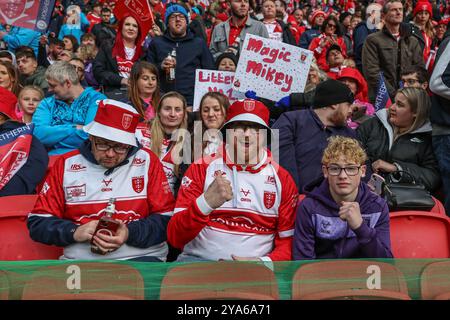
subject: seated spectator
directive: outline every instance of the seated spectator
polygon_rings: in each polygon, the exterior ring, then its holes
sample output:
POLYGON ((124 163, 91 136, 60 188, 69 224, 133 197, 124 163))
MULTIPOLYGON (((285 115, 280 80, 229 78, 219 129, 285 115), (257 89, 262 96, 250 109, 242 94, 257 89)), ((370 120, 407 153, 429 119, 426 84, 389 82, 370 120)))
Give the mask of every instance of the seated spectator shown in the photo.
POLYGON ((216 70, 222 71, 226 71, 235 72, 236 68, 237 68, 238 58, 236 55, 230 52, 225 52, 218 56, 216 60, 216 70))
POLYGON ((270 152, 265 147, 270 138, 269 117, 269 111, 261 102, 249 99, 234 102, 228 110, 227 121, 222 128, 223 133, 227 129, 226 146, 221 154, 211 159, 205 158, 191 165, 183 178, 176 204, 175 213, 168 225, 168 242, 183 251, 176 261, 215 260, 240 260, 271 261, 290 260, 293 229, 297 195, 295 184, 290 175, 273 160, 270 152))
POLYGON ((299 45, 301 48, 308 49, 313 39, 319 36, 321 33, 320 29, 321 29, 324 22, 326 15, 325 11, 317 10, 310 15, 310 19, 311 29, 307 30, 304 32, 302 34, 299 41, 299 45))
POLYGON ((328 49, 326 53, 326 59, 328 66, 327 70, 327 74, 329 78, 336 79, 341 70, 345 68, 344 63, 345 59, 340 46, 338 45, 333 45, 328 48, 328 49))
POLYGON ((2 159, 0 166, 2 173, 0 179, 0 196, 6 196, 27 194, 31 194, 35 193, 36 187, 44 177, 47 169, 48 161, 48 156, 44 147, 34 135, 29 139, 25 138, 18 142, 17 138, 33 134, 32 127, 24 128, 25 124, 18 121, 15 111, 15 106, 17 99, 10 91, 0 87, 0 144, 2 159), (15 153, 7 152, 15 148, 19 148, 17 152, 26 153, 26 157, 18 162, 13 161, 19 159, 8 159, 8 156, 15 153), (12 168, 13 164, 20 169, 12 168), (10 141, 14 135, 16 140, 10 141), (3 133, 7 135, 2 137, 3 133), (23 133, 27 130, 27 134, 23 133), (11 143, 15 141, 19 143, 11 143))
POLYGON ((0 50, 0 61, 4 62, 8 62, 16 66, 16 59, 15 54, 10 51, 6 50, 0 50))
POLYGON ((96 48, 96 38, 94 34, 90 33, 85 33, 81 38, 80 46, 83 45, 95 46, 96 48))
POLYGON ((32 50, 24 50, 17 51, 16 55, 17 63, 19 74, 20 83, 22 86, 31 85, 35 85, 39 87, 46 92, 48 88, 48 84, 45 75, 45 68, 38 65, 36 58, 32 50))
POLYGON ((393 258, 390 243, 389 211, 386 201, 373 192, 369 188, 361 179, 366 173, 365 163, 367 156, 357 141, 347 137, 331 137, 322 157, 322 169, 325 179, 305 187, 306 197, 302 201, 297 210, 293 247, 293 260, 319 259, 366 258, 393 258))
POLYGON ((32 122, 32 118, 35 111, 38 105, 44 98, 44 93, 41 88, 33 85, 29 85, 24 87, 20 92, 18 96, 18 104, 19 110, 22 114, 22 122, 27 124, 32 122))
MULTIPOLYGON (((279 1, 273 0, 263 0, 262 7, 262 12, 264 17, 262 21, 266 28, 268 32, 270 39, 293 45, 296 45, 295 39, 289 25, 286 21, 281 20, 277 15, 276 1, 279 7, 283 8, 279 3, 279 1)), ((285 11, 283 13, 287 15, 285 11)))
POLYGON ((190 162, 190 159, 184 162, 183 155, 183 148, 187 142, 187 132, 187 104, 185 98, 177 92, 169 92, 162 96, 157 106, 155 118, 151 122, 149 127, 136 132, 137 139, 143 146, 152 150, 159 158, 163 164, 163 167, 172 192, 176 195, 182 178, 187 166, 186 162, 190 162))
POLYGON ((78 58, 74 57, 68 63, 75 67, 79 80, 79 81, 83 88, 89 87, 86 81, 85 80, 85 68, 84 61, 78 58))
POLYGON ((58 60, 59 55, 64 48, 64 42, 57 38, 52 38, 48 39, 47 35, 42 35, 39 42, 38 61, 38 65, 46 68, 54 62, 58 60))
POLYGON ((335 80, 330 79, 320 83, 316 88, 312 109, 292 111, 283 113, 273 126, 272 129, 279 129, 279 146, 280 165, 284 168, 292 175, 300 193, 303 193, 303 187, 322 176, 320 164, 320 159, 327 144, 327 140, 330 136, 339 135, 354 137, 355 133, 351 128, 347 127, 347 121, 352 113, 351 105, 354 100, 353 95, 348 87, 344 84, 335 80))
MULTIPOLYGON (((158 74, 158 69, 152 64, 145 61, 139 61, 134 64, 131 71, 129 91, 129 99, 131 103, 140 115, 141 117, 140 121, 146 128, 151 120, 155 118, 156 114, 155 107, 159 104, 160 94, 160 84, 158 74)), ((138 131, 140 127, 138 124, 138 131)))
POLYGON ((425 90, 429 89, 428 88, 429 80, 429 76, 428 72, 424 67, 420 66, 411 66, 411 67, 404 69, 401 74, 401 80, 403 84, 403 87, 412 87, 421 88, 425 90))
POLYGON ((81 45, 78 50, 76 56, 84 62, 85 66, 85 73, 84 71, 86 81, 88 85, 94 88, 99 88, 99 84, 95 78, 93 71, 93 63, 96 56, 98 52, 98 48, 95 46, 85 45, 81 45))
POLYGON ((355 98, 353 105, 353 113, 351 119, 349 119, 348 126, 355 129, 363 122, 370 118, 375 112, 373 105, 368 102, 368 87, 366 82, 364 78, 358 70, 354 68, 343 68, 337 76, 337 80, 342 82, 347 85, 352 92, 355 98))
POLYGON ((90 123, 94 118, 97 111, 97 107, 98 101, 107 97, 91 88, 84 89, 79 82, 75 68, 67 62, 59 61, 51 65, 47 70, 45 74, 49 84, 49 93, 53 93, 53 95, 42 100, 33 116, 32 122, 35 123, 35 134, 48 149, 50 155, 61 154, 71 151, 80 147, 83 142, 88 138, 86 133, 82 129, 83 125, 90 123))
POLYGON ((102 21, 101 13, 103 6, 104 5, 100 2, 94 2, 92 6, 92 11, 89 12, 86 17, 90 24, 88 28, 88 31, 91 32, 92 28, 97 24, 101 23, 102 21))
POLYGON ((194 127, 194 133, 191 139, 194 144, 194 161, 204 156, 208 156, 219 152, 221 149, 223 138, 219 130, 224 125, 228 110, 230 104, 228 98, 223 94, 219 92, 207 92, 202 98, 200 102, 199 112, 201 121, 198 126, 197 123, 194 127))
POLYGON ((64 44, 64 49, 70 51, 71 53, 75 53, 78 49, 79 45, 79 43, 76 38, 72 35, 65 35, 62 40, 64 44))
POLYGON ((141 57, 142 49, 141 45, 145 37, 142 33, 137 19, 130 15, 125 15, 119 22, 118 32, 113 46, 105 44, 98 53, 93 64, 94 75, 99 84, 103 86, 106 95, 119 100, 126 99, 130 73, 133 64, 141 57))
POLYGON ((402 174, 402 170, 408 172, 417 183, 422 183, 429 192, 435 191, 440 185, 440 177, 438 165, 433 152, 431 140, 431 126, 429 119, 431 105, 430 100, 425 90, 416 88, 401 88, 395 96, 395 103, 388 109, 379 110, 374 117, 361 124, 357 130, 358 137, 366 151, 371 162, 373 171, 381 175, 394 174, 394 178, 403 182, 411 182, 409 175, 402 174))
POLYGON ((72 51, 63 49, 60 53, 59 53, 57 61, 64 61, 68 62, 75 57, 72 51))
POLYGON ((16 67, 12 65, 12 64, 8 62, 4 62, 0 61, 0 87, 2 87, 6 89, 16 95, 19 93, 20 89, 19 76, 16 67))
POLYGON ((333 45, 337 45, 341 48, 341 52, 344 57, 347 56, 345 43, 343 38, 343 34, 339 22, 335 16, 331 15, 326 18, 321 27, 321 34, 313 39, 308 49, 314 52, 314 57, 316 58, 319 68, 327 72, 329 68, 326 59, 327 50, 333 45))
POLYGON ((137 143, 134 135, 139 116, 132 106, 108 99, 101 101, 95 120, 82 128, 90 137, 78 149, 59 158, 48 175, 35 206, 28 218, 28 226, 31 238, 42 243, 64 247, 64 259, 112 259, 146 261, 165 261, 168 251, 166 240, 166 226, 173 212, 174 199, 169 189, 161 164, 153 153, 140 147, 137 143), (119 225, 117 231, 110 236, 104 233, 94 233, 100 220, 105 214, 105 208, 111 198, 115 199, 113 218, 119 225), (95 246, 95 254, 92 250, 91 244, 95 246))

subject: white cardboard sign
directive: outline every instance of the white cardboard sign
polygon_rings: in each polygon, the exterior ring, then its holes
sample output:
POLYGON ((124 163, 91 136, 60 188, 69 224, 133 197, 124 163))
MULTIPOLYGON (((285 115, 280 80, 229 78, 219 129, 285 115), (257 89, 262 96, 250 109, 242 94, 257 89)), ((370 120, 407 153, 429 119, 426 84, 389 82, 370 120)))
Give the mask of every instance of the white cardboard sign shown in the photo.
POLYGON ((249 90, 255 91, 258 97, 269 99, 273 101, 277 101, 293 92, 303 92, 307 81, 309 71, 313 56, 313 52, 301 48, 277 41, 249 34, 247 34, 243 45, 242 50, 236 71, 233 86, 234 89, 244 93, 249 90))
POLYGON ((213 91, 222 93, 229 98, 230 104, 237 100, 245 98, 245 94, 233 90, 232 86, 234 79, 235 73, 233 72, 212 70, 201 69, 197 69, 196 72, 194 96, 193 111, 198 111, 200 106, 200 102, 204 94, 213 91))

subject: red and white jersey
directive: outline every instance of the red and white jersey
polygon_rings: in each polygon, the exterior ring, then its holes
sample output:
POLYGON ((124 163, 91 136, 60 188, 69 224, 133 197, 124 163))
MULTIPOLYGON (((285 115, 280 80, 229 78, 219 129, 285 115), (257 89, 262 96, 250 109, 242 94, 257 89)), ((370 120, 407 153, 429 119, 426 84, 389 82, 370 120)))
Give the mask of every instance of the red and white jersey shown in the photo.
MULTIPOLYGON (((129 162, 114 169, 110 174, 106 175, 107 168, 89 161, 77 150, 64 154, 56 162, 47 176, 39 197, 31 214, 45 217, 54 216, 71 221, 81 226, 93 220, 99 220, 103 215, 109 199, 116 198, 114 219, 127 223, 145 218, 152 214, 172 215, 175 201, 158 158, 149 150, 140 149, 135 154, 128 158, 129 162)), ((167 243, 163 243, 147 248, 138 248, 124 245, 107 256, 108 259, 125 259, 140 256, 150 255, 165 259, 168 251, 167 243)), ((91 253, 89 243, 75 243, 64 248, 64 257, 71 259, 101 259, 99 255, 91 253)))
POLYGON ((195 256, 208 260, 232 260, 231 255, 246 257, 259 257, 262 261, 291 260, 291 247, 298 193, 295 183, 289 173, 273 161, 268 150, 261 163, 255 166, 246 168, 236 165, 230 165, 225 162, 223 156, 218 156, 212 159, 204 158, 200 161, 191 165, 182 180, 175 208, 175 213, 168 225, 168 241, 177 248, 183 248, 183 254, 195 256), (204 197, 204 193, 215 178, 219 174, 231 182, 234 198, 213 211, 209 206, 204 197))
MULTIPOLYGON (((171 149, 172 141, 169 139, 164 139, 161 147, 160 158, 165 173, 171 189, 172 193, 174 192, 174 187, 178 178, 175 173, 175 165, 171 155, 172 147, 171 149)), ((151 135, 150 130, 148 126, 144 124, 139 124, 137 128, 135 133, 136 137, 140 143, 144 148, 151 149, 151 135)))

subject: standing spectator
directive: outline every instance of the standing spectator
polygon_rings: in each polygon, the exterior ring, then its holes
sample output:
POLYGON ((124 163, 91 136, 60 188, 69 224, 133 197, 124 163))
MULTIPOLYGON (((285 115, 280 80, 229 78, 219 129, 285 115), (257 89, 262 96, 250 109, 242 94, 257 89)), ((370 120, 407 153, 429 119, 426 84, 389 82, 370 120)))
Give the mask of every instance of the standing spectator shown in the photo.
POLYGON ((51 65, 47 70, 45 74, 49 85, 49 92, 54 94, 42 100, 33 116, 33 123, 35 123, 35 134, 48 149, 50 155, 61 154, 77 149, 87 139, 87 135, 82 129, 83 125, 90 123, 94 118, 97 111, 98 101, 107 98, 102 94, 97 92, 91 88, 84 89, 79 82, 75 68, 67 62, 59 61, 51 65))
POLYGON ((264 0, 262 5, 263 19, 263 23, 267 29, 270 39, 282 42, 293 45, 296 45, 295 39, 290 29, 289 25, 283 22, 283 20, 276 19, 277 17, 276 5, 274 0, 264 0))
POLYGON ((417 183, 423 184, 428 191, 433 192, 439 187, 440 181, 438 165, 431 145, 431 125, 429 121, 430 100, 425 90, 416 88, 403 88, 398 90, 393 104, 388 108, 377 111, 376 116, 368 120, 359 126, 357 130, 358 137, 366 151, 372 165, 373 171, 381 175, 393 174, 395 179, 401 182, 411 183, 411 177, 402 173, 404 171, 410 174, 417 183))
POLYGON ((246 34, 252 34, 266 38, 269 37, 266 27, 260 22, 253 19, 249 16, 249 0, 229 0, 231 12, 231 16, 228 20, 217 25, 212 32, 211 39, 210 49, 215 59, 222 53, 228 50, 236 54, 240 54, 246 34))
POLYGON ((400 77, 402 70, 412 65, 419 65, 424 66, 422 50, 418 41, 415 37, 410 34, 406 34, 406 28, 400 29, 400 26, 403 20, 403 6, 401 1, 397 0, 388 0, 383 7, 383 11, 385 24, 382 30, 368 36, 364 45, 362 55, 363 73, 368 83, 369 89, 369 99, 371 103, 374 103, 380 75, 380 72, 383 72, 386 85, 389 95, 393 100, 395 92, 399 87, 400 77))
POLYGON ((7 45, 8 49, 15 52, 20 46, 26 46, 31 47, 33 51, 35 56, 39 55, 38 54, 39 40, 41 35, 39 32, 24 28, 20 27, 12 26, 9 32, 5 31, 2 25, 0 25, 0 40, 3 40, 7 45))
POLYGON ((320 68, 325 71, 328 71, 329 67, 326 61, 326 57, 327 51, 332 45, 338 45, 341 49, 342 54, 345 58, 347 56, 346 51, 346 46, 343 38, 343 34, 338 20, 335 16, 331 15, 326 18, 321 27, 321 34, 313 39, 309 47, 309 50, 313 51, 319 67, 320 68))
POLYGON ((403 70, 401 76, 401 80, 403 84, 403 87, 412 87, 421 88, 425 90, 429 89, 428 88, 429 80, 429 75, 426 69, 420 66, 412 66, 409 68, 407 68, 403 70))
POLYGON ((308 186, 306 196, 298 207, 294 234, 293 253, 294 260, 344 258, 393 258, 390 246, 389 210, 386 201, 376 194, 370 191, 367 185, 360 180, 366 175, 365 161, 367 157, 364 151, 356 140, 351 138, 339 137, 331 137, 322 157, 322 169, 325 179, 313 185, 308 186))
POLYGON ((146 57, 147 61, 157 66, 160 71, 161 88, 163 92, 174 91, 178 92, 186 98, 188 106, 192 106, 194 94, 195 72, 196 69, 214 69, 214 62, 210 52, 207 47, 205 41, 199 37, 195 37, 187 27, 189 18, 185 9, 179 5, 175 4, 166 9, 165 21, 167 29, 163 36, 156 37, 151 43, 148 49, 146 57), (175 68, 175 81, 168 81, 167 76, 170 68, 175 68), (176 54, 175 59, 169 56, 174 50, 176 54))
POLYGON ((376 3, 372 3, 367 6, 366 13, 366 21, 363 21, 356 26, 353 30, 353 48, 354 58, 356 63, 356 67, 362 72, 362 52, 363 46, 368 35, 375 32, 381 30, 384 24, 381 19, 381 15, 382 5, 376 3))
POLYGON ((104 44, 100 49, 94 61, 93 65, 94 75, 99 84, 103 86, 106 95, 117 100, 121 100, 126 99, 130 73, 133 65, 142 55, 142 44, 145 37, 138 23, 138 19, 130 15, 125 15, 119 22, 119 26, 117 35, 113 45, 104 44))
POLYGON ((326 13, 320 10, 315 10, 311 15, 310 19, 311 29, 307 30, 304 32, 302 34, 299 41, 299 45, 301 48, 308 49, 313 39, 321 34, 320 30, 324 22, 326 15, 326 13))
POLYGON ((435 36, 434 41, 436 46, 438 47, 444 38, 444 36, 447 30, 447 25, 450 20, 445 20, 441 19, 435 26, 434 28, 435 30, 435 36))
POLYGON ((16 55, 18 70, 19 71, 20 83, 22 86, 31 85, 35 85, 41 88, 44 92, 47 90, 48 86, 47 80, 45 78, 45 68, 38 65, 34 52, 30 49, 21 49, 16 55))
POLYGON ((80 7, 75 5, 70 5, 67 9, 66 20, 60 30, 58 37, 62 41, 65 35, 73 35, 76 39, 79 44, 81 40, 81 36, 85 33, 84 32, 89 26, 89 22, 86 17, 81 11, 80 7))
POLYGON ((56 38, 51 38, 49 39, 46 35, 42 35, 39 42, 38 65, 46 68, 54 62, 56 61, 59 55, 64 48, 64 42, 56 38), (48 43, 48 48, 47 46, 48 43))
POLYGON ((167 224, 173 212, 174 199, 169 189, 160 163, 153 153, 138 146, 134 134, 139 115, 131 106, 111 100, 102 100, 95 120, 82 128, 90 137, 79 149, 60 157, 46 178, 44 185, 34 208, 28 218, 27 225, 32 239, 42 243, 64 247, 64 259, 83 259, 87 260, 112 259, 146 261, 156 262, 165 261, 168 251, 166 240, 167 224), (94 233, 101 217, 105 215, 105 209, 110 198, 115 198, 113 217, 120 224, 115 233, 108 235, 101 232, 94 233), (129 119, 128 125, 123 125, 123 119, 129 119), (92 250, 91 243, 96 247, 95 254, 92 250))
POLYGON ((98 48, 102 48, 104 43, 110 43, 110 44, 114 43, 114 39, 116 38, 116 32, 111 23, 111 11, 108 7, 104 7, 101 12, 102 22, 94 26, 91 31, 96 37, 96 44, 98 48))
POLYGON ((227 130, 224 152, 211 159, 204 159, 191 165, 185 175, 177 199, 175 213, 168 225, 168 241, 175 247, 183 251, 176 261, 214 260, 234 260, 275 261, 290 260, 297 196, 296 188, 291 176, 273 160, 270 152, 266 148, 265 132, 268 139, 271 131, 268 126, 269 112, 265 105, 258 101, 247 99, 242 101, 236 101, 229 109, 226 122, 222 128, 223 133, 227 130))
POLYGON ((434 93, 431 98, 432 100, 431 114, 430 118, 432 125, 432 139, 433 147, 439 167, 443 184, 444 203, 447 215, 450 215, 450 162, 449 158, 450 152, 450 84, 448 80, 450 79, 450 33, 447 32, 439 48, 437 55, 434 69, 430 79, 430 90, 434 93))
POLYGON ((295 42, 298 46, 299 44, 300 38, 303 33, 304 31, 305 33, 306 28, 305 24, 303 20, 304 14, 302 9, 301 8, 297 8, 293 13, 293 15, 294 19, 291 19, 290 22, 292 27, 295 31, 294 34, 295 42))
POLYGON ((92 7, 92 11, 91 12, 87 14, 87 19, 89 22, 88 32, 91 32, 92 28, 97 24, 101 23, 102 21, 101 13, 103 5, 99 2, 95 2, 92 7))
POLYGON ((353 95, 348 87, 344 84, 338 81, 330 79, 320 83, 316 87, 312 109, 294 111, 283 113, 275 123, 272 129, 279 129, 279 145, 280 165, 284 168, 292 175, 300 193, 303 193, 303 187, 320 177, 322 173, 320 163, 323 152, 327 144, 327 140, 330 136, 341 135, 355 137, 353 130, 347 127, 347 120, 350 118, 352 111, 351 105, 354 100, 353 95))
POLYGON ((35 112, 38 105, 44 98, 44 93, 41 88, 33 85, 29 85, 24 87, 20 92, 18 96, 18 104, 19 110, 22 114, 22 122, 27 123, 27 124, 32 122, 32 117, 35 112))
POLYGON ((158 74, 159 74, 157 67, 150 63, 145 61, 139 61, 134 64, 132 68, 130 78, 129 97, 130 103, 137 111, 141 117, 140 121, 144 123, 146 127, 150 121, 156 116, 156 107, 159 103, 160 97, 160 83, 158 74))
POLYGON ((430 52, 432 49, 432 44, 434 36, 434 30, 432 22, 432 5, 426 0, 422 0, 416 3, 413 13, 413 22, 412 31, 415 36, 419 39, 419 42, 423 51, 423 58, 425 65, 429 65, 428 61, 430 57, 430 52))
POLYGON ((18 73, 16 68, 10 63, 8 62, 4 62, 0 61, 0 87, 2 87, 13 93, 16 97, 20 90, 20 86, 18 73))
POLYGON ((216 70, 223 71, 228 71, 235 72, 236 68, 237 68, 238 58, 236 55, 230 52, 225 52, 218 56, 216 60, 216 70))
POLYGON ((351 13, 347 12, 342 12, 339 16, 339 22, 341 26, 341 28, 343 32, 343 37, 346 47, 347 56, 353 56, 353 35, 352 37, 353 29, 351 23, 352 16, 351 13))

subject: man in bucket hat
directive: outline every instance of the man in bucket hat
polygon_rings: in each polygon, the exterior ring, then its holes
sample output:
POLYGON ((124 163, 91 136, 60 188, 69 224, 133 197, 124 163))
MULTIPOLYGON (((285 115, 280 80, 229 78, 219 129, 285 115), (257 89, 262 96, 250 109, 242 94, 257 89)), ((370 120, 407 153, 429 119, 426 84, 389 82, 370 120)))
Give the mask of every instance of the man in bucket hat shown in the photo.
POLYGON ((47 176, 35 206, 28 218, 28 226, 31 238, 39 242, 65 247, 63 259, 121 259, 143 261, 165 261, 168 251, 166 240, 166 226, 173 212, 174 199, 170 189, 160 161, 151 151, 141 148, 136 141, 135 132, 139 119, 139 115, 132 106, 113 100, 101 100, 94 120, 82 128, 90 136, 79 149, 61 156, 47 176), (112 218, 119 223, 118 229, 109 235, 98 233, 94 234, 100 218, 105 215, 105 210, 111 197, 115 199, 115 207, 112 218), (99 253, 91 252, 91 244, 99 249, 99 253))
POLYGON ((168 239, 170 244, 183 251, 176 261, 215 260, 259 260, 263 261, 290 260, 295 210, 297 202, 297 192, 295 184, 290 175, 273 160, 270 151, 265 148, 265 135, 270 136, 270 130, 268 126, 269 112, 265 105, 252 99, 233 102, 228 111, 227 120, 221 131, 226 138, 223 150, 211 159, 203 159, 191 165, 183 178, 178 195, 175 212, 168 226, 168 239))

